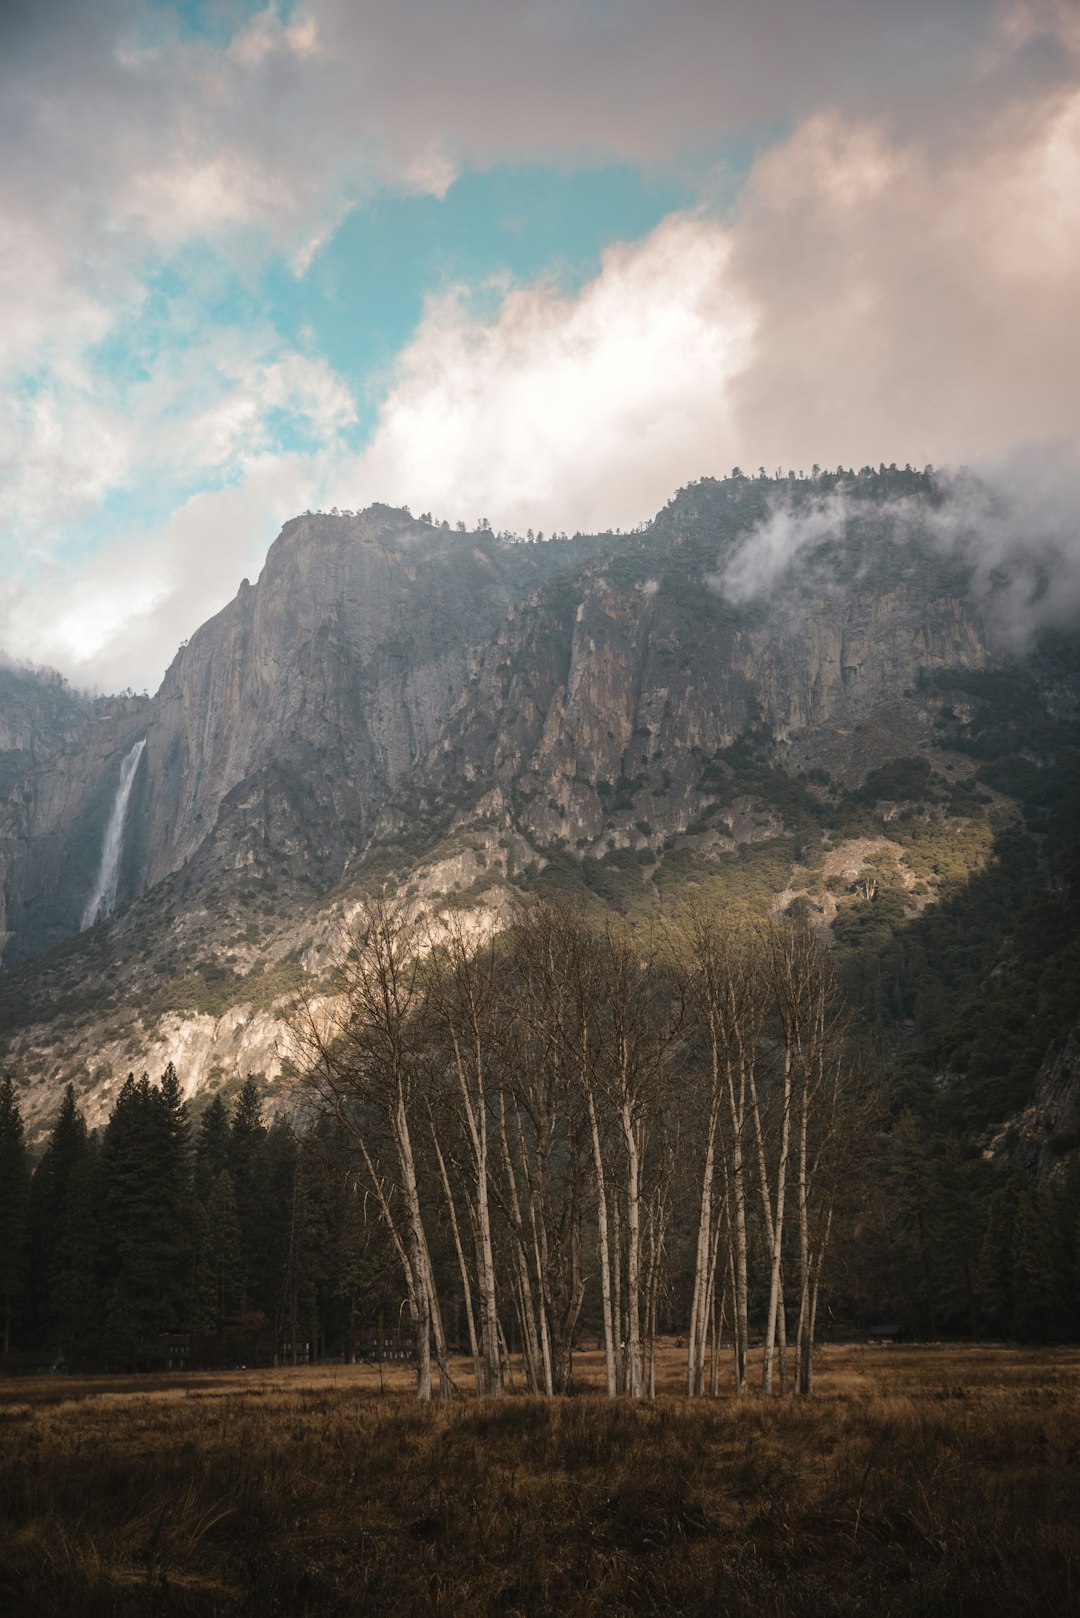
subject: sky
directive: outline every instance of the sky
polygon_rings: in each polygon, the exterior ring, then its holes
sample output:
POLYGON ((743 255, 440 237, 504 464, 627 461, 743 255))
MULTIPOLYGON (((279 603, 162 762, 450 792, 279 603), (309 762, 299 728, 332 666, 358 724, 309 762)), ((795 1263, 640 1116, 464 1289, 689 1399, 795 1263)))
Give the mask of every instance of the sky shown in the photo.
POLYGON ((1072 488, 1080 455, 1080 0, 488 0, 183 0, 0 0, 0 650, 98 690, 154 689, 181 641, 255 575, 282 522, 300 510, 385 502, 519 532, 627 527, 649 518, 682 483, 733 467, 888 464, 1063 467, 1072 488))

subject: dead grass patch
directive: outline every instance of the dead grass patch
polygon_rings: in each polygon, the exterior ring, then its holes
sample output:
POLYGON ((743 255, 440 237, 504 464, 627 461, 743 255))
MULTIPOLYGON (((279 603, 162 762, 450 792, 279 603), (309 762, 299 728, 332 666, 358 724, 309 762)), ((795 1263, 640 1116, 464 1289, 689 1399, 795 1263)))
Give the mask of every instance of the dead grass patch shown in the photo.
POLYGON ((1048 1350, 826 1349, 813 1401, 720 1398, 692 1404, 678 1395, 681 1355, 665 1351, 657 1401, 636 1405, 599 1398, 600 1359, 582 1355, 576 1396, 553 1402, 522 1398, 419 1408, 409 1397, 407 1367, 363 1368, 323 1367, 225 1375, 10 1383, 0 1386, 0 1607, 23 1618, 257 1614, 474 1615, 633 1613, 809 1618, 862 1614, 954 1618, 1075 1610, 1080 1594, 1080 1353, 1048 1350))

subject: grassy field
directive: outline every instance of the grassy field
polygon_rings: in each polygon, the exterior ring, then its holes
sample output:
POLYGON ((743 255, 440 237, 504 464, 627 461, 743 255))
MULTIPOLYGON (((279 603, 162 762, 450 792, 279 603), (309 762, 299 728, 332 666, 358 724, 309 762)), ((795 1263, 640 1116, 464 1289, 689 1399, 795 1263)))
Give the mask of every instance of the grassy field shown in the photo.
POLYGON ((407 1369, 339 1367, 144 1378, 25 1380, 0 1382, 0 1611, 22 1618, 130 1615, 474 1615, 636 1613, 784 1618, 788 1615, 1009 1615, 1080 1612, 1080 1350, 850 1348, 823 1349, 818 1394, 809 1402, 721 1398, 693 1404, 678 1396, 682 1356, 665 1350, 659 1398, 636 1407, 595 1397, 600 1357, 581 1355, 576 1396, 551 1403, 520 1397, 420 1409, 409 1396, 407 1369))

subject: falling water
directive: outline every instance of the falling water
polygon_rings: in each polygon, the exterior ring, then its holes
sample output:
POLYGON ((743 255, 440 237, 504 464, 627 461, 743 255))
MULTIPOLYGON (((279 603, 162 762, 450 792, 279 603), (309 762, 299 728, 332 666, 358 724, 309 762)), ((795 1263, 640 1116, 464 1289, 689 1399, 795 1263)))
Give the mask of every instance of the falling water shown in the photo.
POLYGON ((138 764, 145 745, 145 738, 141 738, 133 746, 123 761, 115 799, 105 834, 100 865, 96 881, 83 915, 82 930, 88 929, 100 916, 107 917, 115 907, 126 812, 138 764))

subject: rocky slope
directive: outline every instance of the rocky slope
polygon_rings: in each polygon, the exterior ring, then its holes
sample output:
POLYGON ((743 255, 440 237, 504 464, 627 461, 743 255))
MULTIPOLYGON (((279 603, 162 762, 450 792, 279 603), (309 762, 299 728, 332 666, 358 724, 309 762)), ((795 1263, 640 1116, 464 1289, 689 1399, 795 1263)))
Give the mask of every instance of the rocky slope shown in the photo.
MULTIPOLYGON (((357 515, 307 515, 285 525, 260 575, 181 649, 153 700, 119 699, 86 714, 7 789, 1 826, 8 976, 0 981, 7 1059, 27 1086, 27 1114, 43 1114, 61 1079, 76 1079, 93 1121, 128 1067, 175 1060, 193 1094, 253 1071, 277 1076, 287 1056, 278 1015, 290 990, 305 977, 317 987, 334 935, 358 894, 389 879, 422 901, 503 908, 521 886, 570 889, 643 915, 688 881, 760 906, 797 899, 831 924, 845 849, 884 851, 897 813, 916 818, 954 875, 987 859, 990 814, 1016 814, 1014 795, 975 778, 980 701, 946 701, 954 684, 1006 665, 962 557, 943 554, 911 520, 900 535, 882 511, 939 498, 931 482, 911 473, 855 484, 843 522, 818 545, 798 553, 758 595, 728 582, 779 503, 796 511, 815 495, 810 486, 738 479, 692 485, 642 531, 524 545, 486 531, 456 534, 382 506, 357 515), (145 737, 125 817, 115 916, 81 935, 79 929, 125 757, 145 737)), ((903 917, 931 903, 945 879, 923 852, 902 846, 882 880, 903 917)), ((1079 679, 1071 667, 1032 677, 1035 703, 1072 725, 1079 679)))
POLYGON ((89 718, 62 754, 31 768, 9 798, 6 965, 17 964, 79 929, 123 759, 138 738, 146 738, 131 798, 119 892, 123 901, 153 887, 200 852, 214 870, 255 869, 265 876, 303 878, 324 885, 338 877, 350 852, 363 843, 373 810, 432 744, 465 679, 470 653, 489 637, 523 589, 569 557, 527 555, 484 534, 465 537, 415 522, 405 512, 374 508, 356 516, 305 516, 289 522, 274 545, 256 587, 243 582, 236 597, 181 648, 154 700, 115 701, 89 718))

